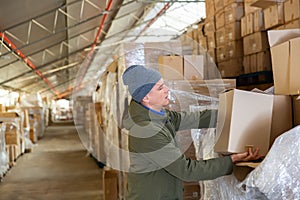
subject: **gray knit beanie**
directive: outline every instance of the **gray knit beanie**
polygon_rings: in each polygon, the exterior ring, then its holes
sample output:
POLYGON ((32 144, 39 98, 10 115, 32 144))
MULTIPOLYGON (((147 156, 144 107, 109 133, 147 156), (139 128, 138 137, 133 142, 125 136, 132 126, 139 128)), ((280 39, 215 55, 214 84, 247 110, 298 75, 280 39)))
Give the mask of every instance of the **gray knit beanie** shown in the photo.
POLYGON ((129 93, 131 94, 132 98, 138 102, 141 102, 144 97, 148 94, 153 87, 161 78, 161 74, 157 71, 153 69, 147 68, 141 65, 133 65, 129 67, 128 67, 123 74, 122 78, 125 85, 128 85, 129 93))

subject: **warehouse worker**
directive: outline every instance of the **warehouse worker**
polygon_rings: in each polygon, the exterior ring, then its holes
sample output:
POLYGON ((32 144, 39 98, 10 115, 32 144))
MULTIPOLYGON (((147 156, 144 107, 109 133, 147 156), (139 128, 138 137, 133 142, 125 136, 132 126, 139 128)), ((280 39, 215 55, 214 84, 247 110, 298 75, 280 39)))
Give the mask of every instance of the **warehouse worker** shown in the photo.
POLYGON ((232 173, 233 163, 243 161, 255 160, 259 157, 258 150, 241 153, 223 157, 206 160, 192 160, 185 157, 180 150, 175 140, 176 131, 195 128, 210 128, 216 126, 217 110, 208 110, 201 112, 177 112, 164 109, 169 103, 168 94, 169 90, 158 71, 139 65, 133 65, 126 69, 122 77, 124 84, 128 86, 129 92, 133 99, 129 106, 128 115, 123 122, 125 128, 129 130, 129 139, 130 167, 128 175, 127 196, 126 200, 180 200, 183 196, 183 181, 190 181, 211 180, 232 173))

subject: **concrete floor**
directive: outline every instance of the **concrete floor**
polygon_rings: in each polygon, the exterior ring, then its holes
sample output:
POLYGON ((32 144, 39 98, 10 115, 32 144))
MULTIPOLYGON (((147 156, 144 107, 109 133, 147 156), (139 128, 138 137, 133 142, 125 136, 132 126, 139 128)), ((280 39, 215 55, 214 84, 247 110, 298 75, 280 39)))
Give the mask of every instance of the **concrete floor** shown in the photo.
POLYGON ((18 158, 15 166, 10 169, 0 184, 0 200, 74 200, 101 200, 103 195, 102 186, 102 170, 97 164, 93 158, 89 156, 80 141, 74 126, 69 125, 61 126, 50 125, 46 130, 43 138, 39 140, 31 153, 27 153, 18 158))

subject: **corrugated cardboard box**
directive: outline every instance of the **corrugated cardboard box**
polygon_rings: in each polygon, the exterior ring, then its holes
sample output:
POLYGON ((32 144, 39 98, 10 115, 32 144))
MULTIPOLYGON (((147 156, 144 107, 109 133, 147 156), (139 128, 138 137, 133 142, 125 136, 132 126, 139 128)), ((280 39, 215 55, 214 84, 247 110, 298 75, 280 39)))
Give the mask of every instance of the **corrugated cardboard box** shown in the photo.
POLYGON ((227 61, 234 58, 239 58, 243 57, 243 44, 242 40, 237 40, 239 41, 233 41, 229 42, 225 45, 217 47, 217 59, 218 63, 221 62, 227 61))
POLYGON ((298 19, 300 16, 300 1, 298 0, 286 0, 284 4, 284 18, 285 22, 289 22, 293 20, 298 19))
POLYGON ((215 12, 215 10, 214 1, 212 0, 208 1, 205 2, 206 13, 206 17, 209 17, 214 16, 215 12))
POLYGON ((258 10, 260 10, 262 9, 251 5, 253 4, 253 3, 257 1, 258 0, 244 0, 244 4, 245 14, 246 15, 250 13, 252 13, 258 10))
POLYGON ((300 27, 300 19, 297 19, 292 21, 288 23, 287 22, 284 26, 284 29, 299 29, 300 27))
POLYGON ((216 30, 220 29, 220 28, 224 27, 225 23, 225 14, 223 9, 221 10, 217 13, 216 13, 215 17, 216 25, 216 30))
POLYGON ((253 73, 253 72, 257 72, 257 54, 253 54, 251 55, 250 56, 250 72, 253 73))
POLYGON ((243 42, 242 40, 238 40, 236 41, 228 42, 226 45, 226 58, 228 59, 239 58, 243 57, 243 42))
POLYGON ((248 13, 250 14, 246 15, 246 24, 247 22, 246 29, 246 34, 249 35, 247 34, 252 34, 254 31, 254 17, 253 13, 248 13))
POLYGON ((218 64, 218 69, 220 73, 223 78, 228 77, 236 77, 244 73, 243 62, 243 58, 235 58, 219 63, 218 64))
POLYGON ((216 49, 217 61, 218 63, 228 60, 227 58, 226 60, 226 45, 222 45, 224 46, 218 46, 216 49))
POLYGON ((200 54, 207 51, 208 47, 207 46, 207 37, 205 36, 199 36, 199 40, 198 38, 199 42, 199 52, 200 54))
POLYGON ((290 96, 286 95, 274 95, 273 109, 272 118, 271 134, 270 139, 270 147, 271 147, 276 138, 280 135, 292 128, 292 100, 290 96))
POLYGON ((273 103, 273 95, 270 95, 234 89, 224 93, 220 94, 219 108, 218 111, 217 134, 219 138, 216 143, 214 149, 216 152, 227 153, 233 153, 244 152, 248 146, 258 147, 262 155, 266 155, 268 151, 270 138, 273 103))
POLYGON ((251 68, 250 55, 246 55, 248 56, 244 56, 243 60, 244 70, 245 74, 247 74, 251 72, 251 68))
POLYGON ((254 12, 253 15, 254 15, 253 18, 253 26, 254 32, 264 31, 265 30, 264 19, 263 11, 262 10, 258 10, 254 12))
POLYGON ((208 50, 215 49, 216 45, 215 38, 215 32, 210 32, 208 33, 207 34, 207 41, 208 45, 207 43, 208 49, 208 50))
POLYGON ((15 118, 19 117, 18 113, 16 112, 0 112, 0 118, 15 118))
POLYGON ((184 200, 199 200, 201 198, 200 191, 200 186, 199 182, 184 182, 184 186, 183 197, 184 200))
POLYGON ((220 29, 216 31, 216 41, 217 47, 224 45, 226 43, 225 38, 225 29, 226 31, 225 27, 224 27, 220 28, 220 29))
POLYGON ((193 80, 197 79, 198 80, 202 80, 204 77, 204 56, 202 55, 184 55, 184 59, 183 63, 184 69, 184 78, 188 80, 193 80))
POLYGON ((104 170, 103 173, 103 199, 106 200, 117 200, 118 198, 118 171, 114 170, 104 170))
POLYGON ((237 21, 226 25, 225 28, 225 40, 226 42, 233 41, 241 39, 241 22, 237 21))
POLYGON ((249 35, 243 38, 244 42, 244 55, 247 55, 264 51, 269 47, 267 36, 267 32, 256 32, 256 33, 249 35))
POLYGON ((244 7, 243 3, 234 3, 227 5, 224 10, 224 12, 225 24, 229 24, 236 21, 240 21, 241 19, 244 15, 244 7))
POLYGON ((271 47, 271 56, 273 72, 275 94, 291 95, 295 95, 300 94, 300 59, 299 55, 300 49, 300 29, 291 29, 289 30, 284 30, 268 31, 269 42, 271 47))
POLYGON ((242 3, 245 1, 243 0, 224 0, 224 5, 226 6, 233 3, 242 3))
POLYGON ((268 50, 266 51, 265 51, 257 53, 257 64, 256 62, 257 67, 257 71, 268 71, 272 69, 271 60, 270 51, 268 50))
POLYGON ((247 16, 245 16, 241 18, 241 36, 243 37, 247 35, 247 16))
POLYGON ((296 96, 291 97, 293 98, 293 125, 295 126, 300 125, 300 98, 298 95, 296 96))
POLYGON ((258 55, 259 53, 257 54, 253 54, 245 56, 244 57, 244 62, 245 74, 257 72, 259 71, 258 65, 259 59, 258 55))
POLYGON ((183 60, 181 56, 160 56, 158 57, 158 61, 159 67, 158 65, 159 71, 162 75, 163 78, 167 80, 182 80, 183 78, 183 60))
POLYGON ((211 17, 207 17, 205 20, 204 30, 204 34, 207 35, 207 33, 211 32, 215 32, 216 28, 215 27, 215 17, 213 16, 211 17))
POLYGON ((283 4, 284 3, 278 3, 263 10, 264 14, 264 21, 266 30, 279 25, 284 24, 284 16, 283 11, 284 13, 283 4))
MULTIPOLYGON (((182 46, 180 41, 178 40, 173 40, 175 41, 159 42, 148 42, 144 43, 144 48, 145 64, 146 66, 149 65, 154 68, 157 69, 153 64, 157 63, 158 59, 159 56, 178 55, 182 55, 182 46)), ((189 41, 192 41, 192 37, 186 39, 189 41)), ((135 57, 138 57, 139 54, 135 54, 135 57)))
POLYGON ((215 10, 215 12, 217 12, 224 8, 224 0, 214 0, 215 10))
POLYGON ((262 9, 268 8, 274 5, 278 5, 276 4, 285 2, 285 0, 254 0, 252 4, 250 5, 260 8, 264 8, 262 9))

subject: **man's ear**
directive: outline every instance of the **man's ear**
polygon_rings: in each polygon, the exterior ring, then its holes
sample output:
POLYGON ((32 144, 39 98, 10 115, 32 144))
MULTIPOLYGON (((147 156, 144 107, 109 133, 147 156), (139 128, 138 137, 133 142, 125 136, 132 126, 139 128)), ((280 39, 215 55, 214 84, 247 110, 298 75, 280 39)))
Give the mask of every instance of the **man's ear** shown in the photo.
POLYGON ((142 102, 149 103, 149 99, 148 94, 142 99, 142 102))

